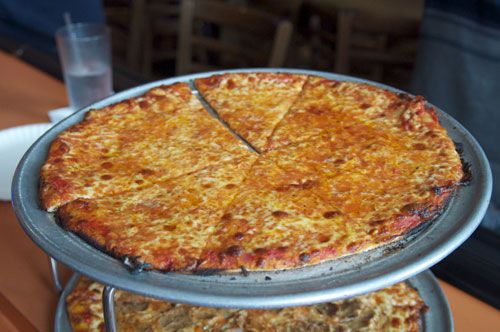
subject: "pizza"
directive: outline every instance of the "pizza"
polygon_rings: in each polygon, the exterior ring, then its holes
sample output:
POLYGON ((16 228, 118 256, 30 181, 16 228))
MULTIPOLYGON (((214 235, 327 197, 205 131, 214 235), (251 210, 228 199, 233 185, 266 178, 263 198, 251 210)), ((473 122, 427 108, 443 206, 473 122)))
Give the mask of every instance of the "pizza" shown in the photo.
MULTIPOLYGON (((118 290, 115 294, 115 308, 118 330, 123 331, 273 331, 380 331, 393 332, 397 331, 416 332, 420 330, 423 315, 428 309, 416 290, 406 283, 402 282, 375 292, 353 298, 309 306, 296 307, 268 310, 243 310, 210 308, 171 303, 141 296, 118 290)), ((103 286, 86 278, 81 278, 66 299, 67 309, 70 323, 74 332, 105 331, 102 304, 102 296, 103 286)))
POLYGON ((100 110, 92 110, 87 113, 83 121, 60 134, 50 147, 47 160, 41 171, 41 200, 43 208, 49 211, 78 198, 95 198, 147 187, 158 181, 179 176, 215 164, 250 154, 247 147, 242 143, 220 123, 206 112, 185 82, 153 89, 144 95, 115 104, 100 110))
POLYGON ((306 75, 283 73, 278 74, 263 72, 259 73, 241 73, 214 75, 206 78, 200 78, 195 81, 198 90, 220 117, 224 121, 237 133, 259 151, 263 150, 267 144, 267 140, 271 135, 274 128, 287 112, 299 95, 306 80, 306 75))
POLYGON ((58 220, 62 227, 90 240, 95 245, 116 257, 121 259, 132 269, 154 268, 165 271, 191 269, 197 266, 198 260, 206 242, 223 214, 224 210, 238 190, 242 181, 256 156, 249 156, 205 168, 187 175, 170 179, 139 190, 128 191, 117 195, 93 199, 78 199, 63 206, 58 210, 58 220))
POLYGON ((318 76, 272 73, 228 73, 195 80, 197 91, 219 115, 212 117, 186 83, 157 87, 143 95, 88 113, 82 122, 62 132, 53 142, 41 171, 40 197, 42 208, 54 213, 60 225, 105 252, 121 260, 133 270, 150 269, 163 271, 238 270, 243 267, 249 270, 268 270, 297 268, 367 251, 401 239, 439 215, 453 193, 464 180, 462 163, 453 143, 439 122, 434 109, 422 98, 394 92, 365 83, 329 80, 318 76))

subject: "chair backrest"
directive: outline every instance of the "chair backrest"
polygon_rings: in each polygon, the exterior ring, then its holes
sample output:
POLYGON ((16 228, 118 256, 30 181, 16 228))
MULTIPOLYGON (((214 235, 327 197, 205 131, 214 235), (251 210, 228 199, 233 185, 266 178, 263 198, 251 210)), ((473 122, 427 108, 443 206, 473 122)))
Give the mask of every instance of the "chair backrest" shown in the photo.
POLYGON ((318 58, 313 62, 325 64, 329 62, 335 72, 362 76, 374 80, 398 83, 411 74, 411 69, 414 63, 418 38, 419 22, 413 19, 390 16, 382 17, 366 11, 344 8, 339 8, 328 12, 317 12, 310 23, 312 30, 312 53, 318 58))
POLYGON ((284 65, 293 29, 292 24, 287 20, 281 19, 267 13, 247 7, 218 1, 206 0, 183 0, 181 6, 180 35, 176 63, 176 70, 177 74, 208 70, 226 67, 245 66, 260 66, 279 67, 284 65))

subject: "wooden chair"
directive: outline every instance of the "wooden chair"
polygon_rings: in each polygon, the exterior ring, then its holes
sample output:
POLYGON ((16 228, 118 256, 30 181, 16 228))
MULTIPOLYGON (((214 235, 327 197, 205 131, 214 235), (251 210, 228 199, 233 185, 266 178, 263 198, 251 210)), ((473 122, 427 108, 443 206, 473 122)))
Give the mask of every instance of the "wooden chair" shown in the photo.
POLYGON ((237 67, 260 66, 279 67, 284 65, 293 29, 292 25, 289 21, 249 7, 211 0, 183 0, 181 6, 180 32, 176 63, 176 73, 181 74, 227 67, 237 67))
POLYGON ((154 64, 163 61, 171 62, 173 66, 176 57, 179 31, 180 4, 180 0, 146 0, 143 10, 143 29, 141 34, 143 41, 143 55, 141 61, 141 71, 143 75, 149 76, 153 76, 153 68, 154 64))
POLYGON ((341 8, 335 11, 328 13, 322 12, 317 13, 310 19, 312 54, 317 58, 313 58, 312 63, 324 66, 328 63, 335 72, 356 75, 371 79, 401 86, 410 77, 416 54, 419 26, 419 22, 396 17, 380 17, 371 13, 353 9, 341 8))
POLYGON ((104 5, 105 13, 108 25, 111 29, 112 37, 113 60, 119 64, 126 65, 130 70, 139 71, 142 48, 143 11, 145 0, 105 0, 104 5))

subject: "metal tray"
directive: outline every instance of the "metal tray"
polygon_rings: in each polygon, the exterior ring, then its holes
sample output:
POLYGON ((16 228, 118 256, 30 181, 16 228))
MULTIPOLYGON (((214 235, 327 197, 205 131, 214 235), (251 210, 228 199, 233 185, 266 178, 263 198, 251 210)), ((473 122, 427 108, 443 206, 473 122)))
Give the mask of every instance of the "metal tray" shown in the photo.
MULTIPOLYGON (((407 282, 418 291, 420 295, 430 310, 425 313, 422 317, 421 324, 421 332, 434 331, 449 332, 453 332, 453 321, 451 312, 447 300, 436 279, 431 272, 427 270, 414 277, 410 278, 407 282)), ((71 331, 71 327, 66 309, 66 299, 80 278, 79 274, 75 273, 68 282, 63 291, 58 302, 55 318, 54 327, 54 332, 64 332, 71 331)))
MULTIPOLYGON (((462 144, 464 160, 469 163, 472 171, 472 180, 469 186, 460 188, 442 215, 409 238, 378 249, 325 263, 293 270, 266 272, 252 272, 248 274, 194 275, 175 273, 164 274, 153 271, 131 274, 121 262, 97 250, 76 236, 60 228, 54 221, 52 215, 40 209, 38 194, 39 170, 45 160, 50 143, 62 131, 81 120, 89 108, 99 108, 143 93, 154 86, 182 81, 189 82, 193 79, 229 71, 219 71, 178 77, 154 82, 119 93, 83 109, 58 123, 35 143, 27 152, 18 166, 13 183, 13 205, 21 225, 34 242, 51 256, 73 269, 104 284, 149 296, 176 302, 216 307, 266 308, 312 304, 349 297, 379 289, 414 276, 435 264, 449 254, 468 238, 479 224, 486 210, 491 195, 492 179, 490 167, 482 149, 468 131, 443 111, 437 109, 440 120, 454 141, 462 144)), ((237 72, 252 71, 286 72, 318 75, 339 80, 366 81, 350 77, 323 72, 283 69, 245 69, 237 72)), ((368 82, 397 91, 384 85, 368 82)))

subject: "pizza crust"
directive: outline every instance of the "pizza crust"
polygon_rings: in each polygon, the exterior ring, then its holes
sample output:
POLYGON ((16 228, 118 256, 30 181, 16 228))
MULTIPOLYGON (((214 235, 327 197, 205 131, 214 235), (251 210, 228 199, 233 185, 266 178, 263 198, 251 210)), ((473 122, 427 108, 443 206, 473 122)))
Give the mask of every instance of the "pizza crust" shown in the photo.
POLYGON ((233 130, 258 148, 259 153, 252 152, 219 122, 208 114, 186 84, 181 83, 155 88, 143 95, 99 110, 90 111, 82 122, 61 133, 52 143, 46 162, 42 168, 40 196, 43 208, 56 212, 60 224, 102 250, 122 260, 133 269, 154 269, 164 271, 192 271, 204 269, 237 270, 242 266, 250 270, 262 270, 296 268, 362 252, 397 240, 438 215, 463 178, 462 164, 453 143, 439 123, 434 110, 421 98, 392 92, 363 83, 334 81, 315 76, 265 73, 232 73, 196 80, 197 86, 233 130), (259 126, 245 126, 246 115, 254 112, 259 126))

